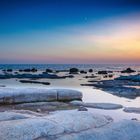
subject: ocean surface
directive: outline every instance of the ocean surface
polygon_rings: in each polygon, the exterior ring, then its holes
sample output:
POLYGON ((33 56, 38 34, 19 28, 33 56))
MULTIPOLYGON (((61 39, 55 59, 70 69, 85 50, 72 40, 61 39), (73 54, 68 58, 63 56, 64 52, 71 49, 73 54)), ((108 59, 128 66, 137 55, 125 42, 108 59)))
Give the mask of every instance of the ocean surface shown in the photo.
POLYGON ((76 67, 76 68, 85 70, 88 69, 92 68, 94 71, 103 70, 120 70, 130 67, 136 70, 140 70, 140 64, 0 64, 0 69, 12 69, 16 70, 21 69, 31 68, 35 68, 39 70, 43 70, 47 68, 49 68, 55 70, 68 70, 70 68, 76 67))

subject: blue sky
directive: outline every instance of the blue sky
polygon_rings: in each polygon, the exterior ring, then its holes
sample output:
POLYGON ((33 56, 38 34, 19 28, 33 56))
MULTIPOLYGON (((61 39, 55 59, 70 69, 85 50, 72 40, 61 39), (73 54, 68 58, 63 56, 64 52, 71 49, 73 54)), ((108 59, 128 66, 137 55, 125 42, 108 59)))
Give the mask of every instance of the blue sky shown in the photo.
POLYGON ((139 27, 140 19, 140 1, 138 0, 78 0, 4 0, 0 2, 0 63, 104 63, 139 62, 140 58, 136 52, 140 52, 139 45, 139 35, 140 31, 138 31, 139 27), (123 57, 123 53, 129 54, 131 58, 123 57), (133 47, 128 44, 132 44, 126 40, 131 40, 133 47), (131 49, 134 49, 133 54, 131 53, 131 49), (112 51, 115 57, 111 56, 112 51), (116 38, 116 36, 121 36, 121 38, 116 38), (119 31, 123 33, 119 35, 119 31), (123 37, 125 35, 127 39, 123 37), (120 49, 120 44, 122 49, 120 49), (136 58, 133 57, 136 55, 136 58), (116 57, 120 57, 119 59, 116 57))

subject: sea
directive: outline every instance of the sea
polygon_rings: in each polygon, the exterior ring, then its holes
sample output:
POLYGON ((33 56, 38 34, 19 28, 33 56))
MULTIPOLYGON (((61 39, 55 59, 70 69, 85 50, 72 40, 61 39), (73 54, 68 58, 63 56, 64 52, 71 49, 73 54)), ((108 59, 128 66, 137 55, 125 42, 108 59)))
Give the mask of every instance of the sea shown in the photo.
POLYGON ((131 68, 136 70, 140 70, 140 63, 138 64, 0 64, 0 70, 5 69, 11 69, 16 70, 20 69, 35 68, 39 70, 44 70, 48 68, 50 69, 57 70, 67 70, 71 68, 77 68, 81 70, 93 69, 94 71, 103 70, 117 70, 115 71, 119 70, 126 69, 126 68, 131 67, 131 68))

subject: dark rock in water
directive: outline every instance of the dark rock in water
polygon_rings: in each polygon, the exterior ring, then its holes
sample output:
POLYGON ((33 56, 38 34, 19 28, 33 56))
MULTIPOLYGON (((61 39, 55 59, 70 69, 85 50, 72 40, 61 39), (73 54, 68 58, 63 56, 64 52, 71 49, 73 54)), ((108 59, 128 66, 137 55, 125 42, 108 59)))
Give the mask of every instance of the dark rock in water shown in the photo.
POLYGON ((80 73, 83 74, 87 74, 87 72, 83 70, 81 70, 80 73))
POLYGON ((113 76, 113 74, 108 74, 110 75, 104 75, 103 78, 112 78, 113 76))
POLYGON ((108 78, 108 75, 104 75, 103 78, 108 78))
POLYGON ((23 70, 21 69, 19 69, 19 72, 23 72, 23 70))
POLYGON ((53 70, 50 69, 46 69, 46 73, 53 73, 53 70))
POLYGON ((109 74, 108 77, 111 78, 114 76, 111 74, 109 74))
POLYGON ((37 69, 36 68, 32 68, 31 71, 32 72, 37 72, 37 69))
POLYGON ((42 74, 14 74, 16 75, 10 74, 4 74, 6 75, 0 74, 0 79, 5 79, 16 78, 20 78, 18 79, 23 78, 21 79, 25 78, 38 79, 44 78, 53 79, 59 79, 70 78, 73 76, 60 76, 53 74, 44 73, 42 74))
POLYGON ((37 72, 37 69, 33 68, 32 69, 28 69, 20 70, 20 72, 24 71, 25 72, 37 72))
POLYGON ((6 70, 4 69, 1 71, 6 72, 6 70))
POLYGON ((31 72, 31 69, 25 69, 22 71, 27 72, 31 72))
POLYGON ((21 83, 28 83, 37 84, 50 85, 50 83, 48 82, 43 82, 30 80, 20 80, 21 83))
POLYGON ((90 76, 86 76, 83 78, 97 78, 98 76, 91 75, 90 76))
POLYGON ((12 72, 14 70, 10 69, 7 69, 7 72, 12 72))
POLYGON ((70 74, 78 74, 79 70, 76 68, 71 68, 69 71, 70 74))
POLYGON ((128 68, 125 70, 121 71, 121 73, 133 73, 137 71, 130 69, 132 68, 128 68))
POLYGON ((98 71, 98 74, 108 74, 108 72, 106 71, 98 71))
POLYGON ((88 109, 82 106, 81 105, 78 109, 78 111, 88 111, 88 109))
POLYGON ((92 73, 93 71, 93 69, 89 69, 89 72, 92 73))

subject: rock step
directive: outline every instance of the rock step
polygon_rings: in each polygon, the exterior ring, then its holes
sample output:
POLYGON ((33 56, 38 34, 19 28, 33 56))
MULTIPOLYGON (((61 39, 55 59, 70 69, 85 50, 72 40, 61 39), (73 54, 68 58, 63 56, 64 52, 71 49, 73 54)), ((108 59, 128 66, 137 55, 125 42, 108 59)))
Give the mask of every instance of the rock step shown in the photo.
POLYGON ((81 100, 82 98, 82 93, 79 91, 68 89, 54 89, 36 88, 0 88, 0 104, 11 104, 24 103, 37 102, 41 102, 58 101, 71 101, 77 99, 77 100, 81 100))

